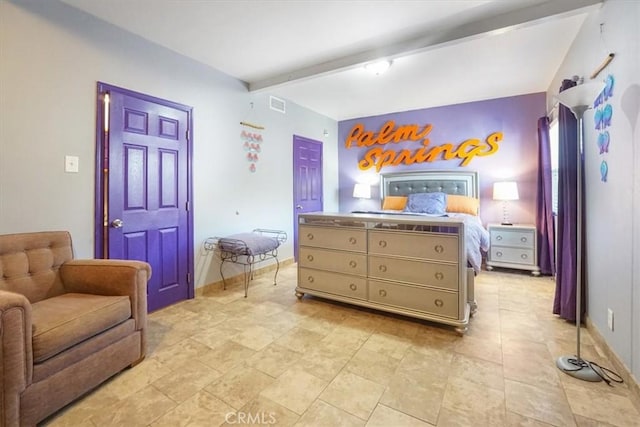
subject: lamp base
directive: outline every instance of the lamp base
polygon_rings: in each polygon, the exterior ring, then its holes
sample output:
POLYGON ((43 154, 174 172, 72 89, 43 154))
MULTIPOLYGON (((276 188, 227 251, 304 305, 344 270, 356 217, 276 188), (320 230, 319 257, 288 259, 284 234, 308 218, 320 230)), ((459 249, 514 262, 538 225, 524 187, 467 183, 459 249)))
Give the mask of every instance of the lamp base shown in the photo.
POLYGON ((501 225, 513 226, 512 225, 514 224, 510 222, 502 222, 501 225))
POLYGON ((593 382, 597 382, 602 381, 602 377, 589 363, 582 359, 578 359, 576 356, 561 356, 556 361, 556 366, 565 373, 575 378, 586 381, 593 382))

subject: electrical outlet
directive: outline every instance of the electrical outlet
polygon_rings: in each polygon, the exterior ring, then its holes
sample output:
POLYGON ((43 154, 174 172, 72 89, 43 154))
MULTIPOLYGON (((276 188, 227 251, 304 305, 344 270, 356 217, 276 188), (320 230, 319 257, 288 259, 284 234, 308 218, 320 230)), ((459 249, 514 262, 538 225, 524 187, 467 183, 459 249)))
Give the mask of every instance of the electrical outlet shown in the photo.
POLYGON ((608 314, 607 321, 608 327, 612 332, 614 329, 614 315, 613 310, 609 308, 608 310, 608 314))

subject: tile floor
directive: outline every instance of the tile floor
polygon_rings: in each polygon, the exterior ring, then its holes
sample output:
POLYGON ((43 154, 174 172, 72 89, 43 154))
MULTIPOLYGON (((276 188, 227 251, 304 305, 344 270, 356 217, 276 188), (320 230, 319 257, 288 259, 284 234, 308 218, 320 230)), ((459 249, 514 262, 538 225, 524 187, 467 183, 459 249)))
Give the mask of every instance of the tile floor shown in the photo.
MULTIPOLYGON (((44 422, 49 426, 208 426, 230 425, 365 426, 640 426, 639 406, 625 384, 609 387, 603 383, 584 383, 556 370, 555 357, 575 352, 575 327, 550 314, 554 283, 548 278, 534 278, 524 273, 484 272, 476 279, 476 296, 479 308, 464 338, 449 329, 425 322, 308 297, 299 302, 295 297, 296 267, 292 264, 280 271, 277 287, 271 284, 271 273, 255 278, 246 300, 239 285, 224 291, 218 290, 149 315, 148 357, 136 367, 125 371, 44 422)), ((585 358, 612 367, 584 329, 582 351, 585 358)))

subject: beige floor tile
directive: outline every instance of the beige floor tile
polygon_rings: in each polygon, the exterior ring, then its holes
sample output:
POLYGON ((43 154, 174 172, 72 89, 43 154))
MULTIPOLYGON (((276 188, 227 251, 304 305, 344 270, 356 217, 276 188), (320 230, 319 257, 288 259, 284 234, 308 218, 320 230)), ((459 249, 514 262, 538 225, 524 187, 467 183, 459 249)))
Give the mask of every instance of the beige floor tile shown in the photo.
POLYGON ((505 426, 510 427, 549 427, 552 425, 547 423, 530 418, 524 416, 508 410, 506 412, 506 419, 505 426))
POLYGON ((233 426, 239 424, 243 426, 262 426, 266 425, 289 426, 293 426, 300 418, 298 414, 262 396, 259 396, 249 402, 239 410, 232 416, 228 416, 226 421, 222 426, 233 426))
POLYGON ((330 381, 340 372, 350 359, 350 355, 340 351, 335 348, 318 344, 317 346, 305 352, 300 360, 296 363, 295 368, 307 372, 319 378, 330 381))
POLYGON ((486 360, 492 362, 500 364, 502 363, 502 348, 500 339, 495 339, 484 337, 479 338, 471 336, 466 336, 459 341, 455 348, 455 352, 461 354, 486 360))
POLYGON ((504 391, 504 386, 503 365, 472 357, 456 354, 451 361, 451 369, 449 373, 449 380, 463 379, 483 386, 489 388, 497 390, 504 391))
POLYGON ((233 341, 224 341, 211 350, 199 356, 197 360, 218 371, 223 372, 227 372, 237 366, 242 364, 257 352, 233 341))
POLYGON ((563 389, 558 387, 539 387, 509 380, 505 380, 505 390, 506 406, 507 410, 517 413, 521 415, 554 425, 555 426, 564 427, 575 426, 575 422, 568 402, 563 389))
POLYGON ((269 386, 274 382, 273 378, 253 368, 246 366, 238 366, 210 384, 204 390, 210 393, 234 408, 239 409, 259 394, 264 389, 269 386))
POLYGON ((155 381, 171 372, 171 370, 156 359, 151 358, 144 360, 133 368, 124 370, 103 386, 105 392, 117 397, 121 400, 125 399, 139 392, 155 381))
POLYGON ((61 427, 90 426, 94 425, 89 418, 101 411, 106 407, 113 405, 120 401, 119 396, 112 393, 105 387, 112 379, 85 395, 74 403, 69 405, 43 422, 43 425, 61 427))
POLYGON ((377 352, 385 355, 399 359, 403 358, 405 354, 411 346, 411 341, 395 336, 382 333, 373 333, 361 348, 371 351, 377 352))
POLYGON ((603 389, 598 387, 594 387, 592 383, 587 383, 583 384, 568 384, 564 387, 570 407, 575 414, 601 422, 621 427, 632 426, 640 426, 640 415, 628 397, 624 397, 610 392, 603 391, 603 389))
POLYGON ((296 327, 276 340, 275 343, 279 345, 290 349, 294 351, 304 352, 313 348, 325 335, 305 329, 296 327))
POLYGON ((437 423, 436 425, 439 427, 501 427, 506 425, 505 423, 497 420, 492 420, 492 423, 489 423, 481 417, 471 411, 463 411, 451 409, 446 407, 442 407, 439 414, 437 423))
POLYGON ((469 413, 475 420, 476 424, 491 426, 504 424, 505 420, 505 404, 504 391, 490 388, 476 382, 469 381, 459 377, 457 377, 448 381, 442 404, 442 407, 462 413, 469 413))
POLYGON ((366 424, 367 427, 387 427, 391 426, 398 427, 426 427, 432 425, 381 404, 378 404, 366 424))
POLYGON ((410 349, 398 365, 396 372, 397 375, 413 378, 417 381, 423 381, 427 383, 446 381, 451 371, 451 364, 453 359, 454 353, 450 352, 445 352, 441 350, 435 350, 428 354, 423 353, 410 349))
POLYGON ((232 407, 207 392, 200 391, 181 404, 166 413, 151 425, 151 427, 207 427, 220 425, 228 419, 234 419, 235 411, 232 407))
POLYGON ((153 359, 157 360, 164 366, 172 370, 175 370, 193 359, 203 355, 211 351, 211 347, 189 338, 172 345, 159 350, 153 355, 153 359))
POLYGON ((366 421, 373 411, 381 396, 384 391, 385 387, 382 385, 349 372, 344 371, 338 374, 335 378, 320 395, 320 399, 336 407, 344 410, 366 421))
POLYGON ((365 425, 365 421, 342 410, 320 400, 316 400, 307 410, 295 425, 297 427, 323 427, 327 426, 336 427, 361 427, 365 425))
POLYGON ((510 338, 503 341, 503 355, 504 377, 511 380, 543 387, 556 387, 560 386, 560 380, 559 376, 561 373, 556 366, 555 361, 549 352, 546 344, 530 341, 510 338))
POLYGON ((183 402, 201 390, 222 375, 222 372, 216 370, 197 361, 193 360, 185 363, 174 371, 164 376, 152 383, 153 386, 177 403, 183 402))
POLYGON ((307 409, 324 389, 328 382, 305 372, 301 370, 296 369, 294 370, 289 370, 284 373, 269 386, 262 390, 261 395, 291 410, 300 415, 307 409))
POLYGON ((152 386, 148 386, 136 393, 135 399, 124 399, 113 405, 106 407, 91 417, 91 421, 97 426, 146 426, 152 423, 170 410, 174 408, 177 404, 152 386))
POLYGON ((256 353, 247 360, 247 364, 275 378, 292 366, 303 356, 303 353, 297 352, 273 343, 256 353))
POLYGON ((352 354, 362 347, 362 346, 371 335, 369 332, 361 331, 341 325, 332 330, 330 333, 321 340, 321 344, 335 349, 346 354, 352 354))
POLYGON ((379 353, 364 349, 360 349, 345 366, 345 370, 380 384, 385 385, 391 380, 400 362, 399 360, 379 353))
POLYGON ((392 378, 379 402, 391 408, 435 425, 438 417, 444 395, 446 384, 446 378, 439 377, 435 377, 428 381, 425 379, 418 379, 414 377, 409 377, 398 374, 392 378))
POLYGON ((260 326, 252 326, 245 329, 234 336, 231 341, 235 342, 256 351, 261 350, 270 344, 281 335, 282 335, 270 329, 260 326))

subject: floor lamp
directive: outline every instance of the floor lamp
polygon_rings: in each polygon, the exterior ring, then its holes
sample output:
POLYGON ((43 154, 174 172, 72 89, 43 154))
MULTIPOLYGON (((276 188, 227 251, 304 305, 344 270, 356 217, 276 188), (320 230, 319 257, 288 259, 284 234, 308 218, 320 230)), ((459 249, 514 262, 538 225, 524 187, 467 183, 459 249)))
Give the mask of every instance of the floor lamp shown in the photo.
POLYGON ((556 364, 559 369, 571 376, 586 381, 597 382, 602 380, 601 374, 595 370, 591 363, 581 358, 580 351, 581 307, 582 288, 581 284, 582 256, 582 176, 582 161, 584 130, 583 118, 585 111, 591 108, 596 98, 604 88, 604 82, 592 82, 575 86, 559 93, 556 98, 559 102, 569 108, 578 120, 577 174, 577 216, 576 225, 577 229, 576 242, 576 317, 577 341, 577 351, 575 356, 562 356, 557 359, 556 364))

